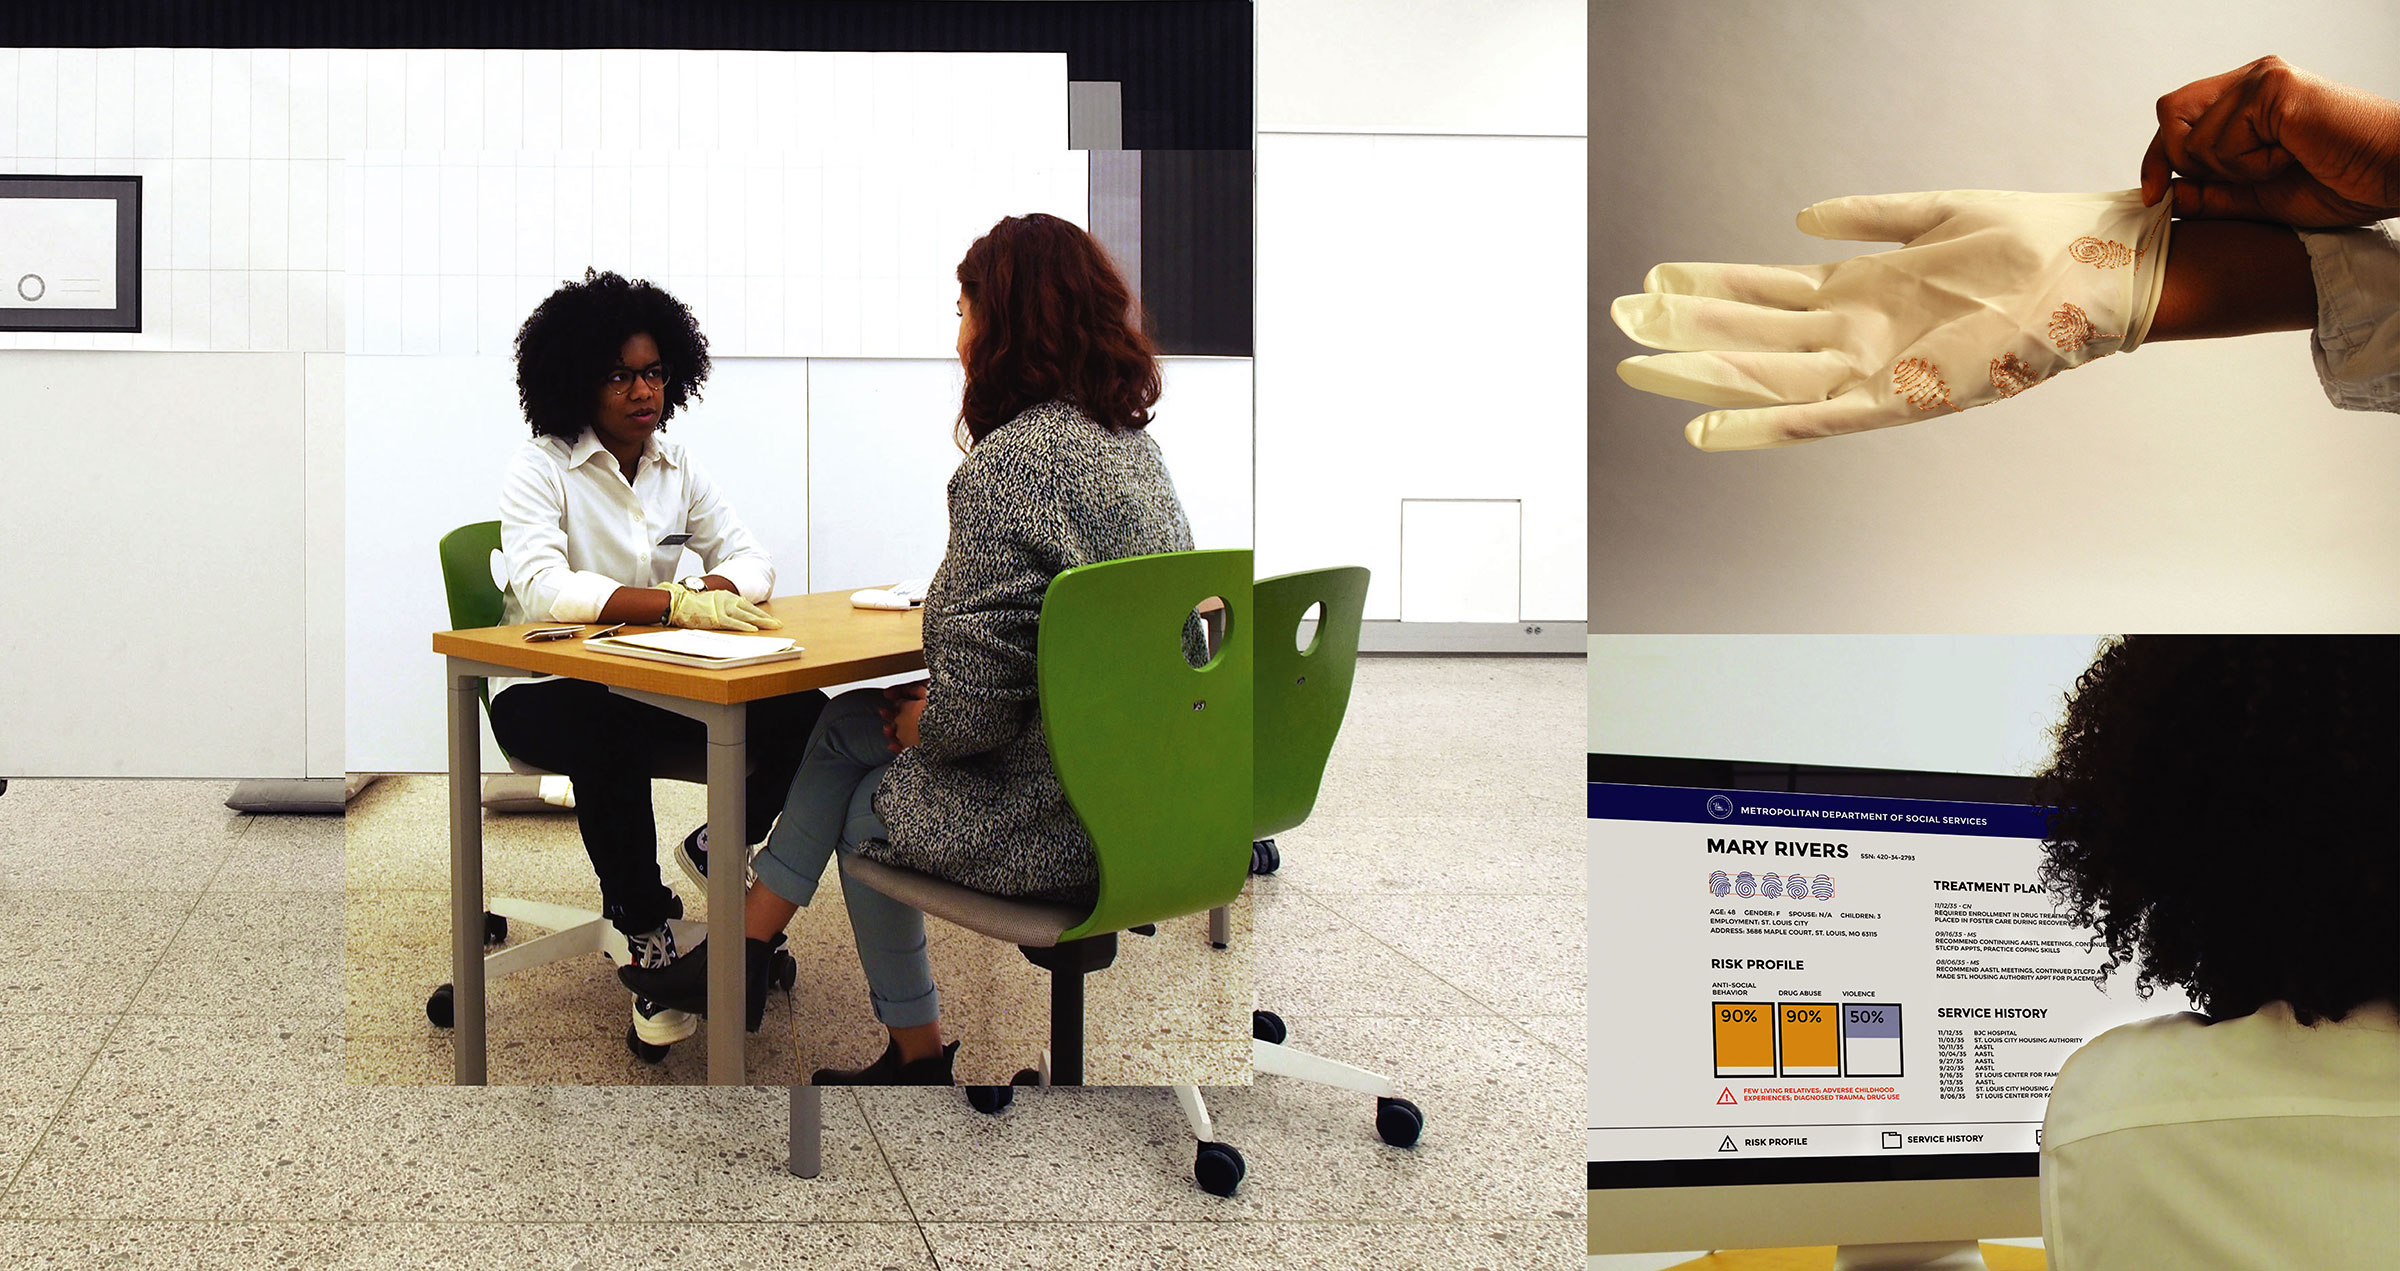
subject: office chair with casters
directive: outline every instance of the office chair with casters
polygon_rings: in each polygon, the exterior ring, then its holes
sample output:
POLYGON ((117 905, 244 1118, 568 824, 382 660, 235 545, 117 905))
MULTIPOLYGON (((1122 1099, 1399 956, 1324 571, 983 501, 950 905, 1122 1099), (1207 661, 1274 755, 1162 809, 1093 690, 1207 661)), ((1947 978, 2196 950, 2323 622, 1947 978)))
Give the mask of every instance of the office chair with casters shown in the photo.
MULTIPOLYGON (((1353 686, 1369 571, 1359 567, 1339 567, 1262 579, 1252 589, 1257 632, 1253 802, 1254 855, 1264 851, 1271 873, 1275 855, 1272 836, 1302 825, 1312 810, 1353 686), (1317 611, 1313 632, 1308 627, 1310 610, 1317 611)), ((1253 1011, 1253 1064, 1258 1073, 1285 1076, 1375 1095, 1377 1136, 1394 1147, 1411 1148, 1423 1132, 1423 1113, 1384 1076, 1286 1046, 1288 1025, 1272 1011, 1253 1011)), ((1175 1091, 1195 1134, 1206 1140, 1213 1133, 1198 1089, 1179 1085, 1175 1091)), ((1218 1195, 1231 1195, 1241 1176, 1237 1170, 1221 1190, 1202 1177, 1202 1185, 1218 1195)), ((1221 933, 1220 910, 1211 921, 1221 933)))
MULTIPOLYGON (((1259 580, 1252 589, 1255 677, 1252 812, 1253 847, 1303 822, 1313 808, 1330 751, 1344 715, 1354 677, 1368 571, 1351 566, 1259 580), (1321 605, 1313 633, 1306 629, 1309 610, 1321 605)), ((1272 1012, 1253 1011, 1253 1068, 1258 1072, 1307 1080, 1376 1096, 1376 1133, 1386 1144, 1413 1148, 1422 1134, 1423 1113, 1384 1076, 1291 1048, 1286 1023, 1272 1012)), ((1204 1191, 1231 1197, 1247 1172, 1239 1151, 1219 1142, 1198 1087, 1180 1084, 1171 1088, 1199 1147, 1193 1175, 1204 1191)), ((980 1111, 995 1114, 1013 1103, 1013 1089, 972 1088, 969 1101, 980 1111)), ((1225 948, 1224 909, 1212 909, 1212 944, 1225 948)))
MULTIPOLYGON (((615 926, 596 911, 514 897, 496 896, 487 898, 484 940, 487 947, 505 942, 512 918, 547 933, 517 946, 485 955, 486 982, 566 958, 598 953, 620 966, 630 957, 627 942, 615 926)), ((500 547, 501 522, 488 520, 459 527, 441 537, 439 551, 451 623, 460 630, 499 625, 504 613, 501 589, 491 564, 500 547)), ((426 1001, 426 1017, 438 1028, 454 1026, 454 985, 443 982, 426 1001)), ((796 961, 780 947, 771 964, 771 985, 786 992, 796 983, 796 961)), ((647 1064, 663 1062, 670 1047, 643 1042, 629 1024, 626 1035, 628 1049, 647 1064)), ((689 948, 705 938, 705 925, 681 921, 680 913, 671 922, 678 948, 689 948)), ((562 782, 566 779, 518 759, 501 748, 514 773, 562 782)), ((667 779, 706 784, 705 759, 700 759, 688 770, 666 774, 667 779)), ((478 687, 488 717, 490 694, 488 681, 478 687)))
MULTIPOLYGON (((1113 963, 1119 931, 1153 934, 1161 920, 1208 911, 1238 896, 1246 876, 1253 682, 1248 612, 1252 553, 1217 549, 1136 557, 1070 569, 1053 580, 1044 598, 1037 635, 1037 690, 1043 729, 1061 787, 1092 842, 1098 870, 1097 898, 1088 906, 1007 900, 861 857, 847 858, 844 868, 865 885, 957 925, 1018 945, 1026 959, 1051 973, 1050 1043, 1039 1068, 1018 1072, 1016 1085, 1082 1085, 1084 977, 1113 963), (1178 636, 1203 598, 1224 600, 1226 633, 1203 666, 1193 667, 1178 636)), ((1205 1177, 1241 1169, 1239 1153, 1203 1139, 1196 1170, 1205 1177)), ((967 1092, 978 1111, 998 1112, 1011 1101, 1007 1087, 981 1087, 967 1092)))

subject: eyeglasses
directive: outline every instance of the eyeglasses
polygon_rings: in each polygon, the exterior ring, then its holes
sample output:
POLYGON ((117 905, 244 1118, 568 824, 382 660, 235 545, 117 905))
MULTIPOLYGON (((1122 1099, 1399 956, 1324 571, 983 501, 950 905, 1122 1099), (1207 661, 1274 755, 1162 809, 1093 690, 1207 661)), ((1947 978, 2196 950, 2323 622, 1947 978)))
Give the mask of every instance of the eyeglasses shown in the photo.
POLYGON ((611 371, 604 381, 604 385, 611 394, 620 396, 629 392, 633 383, 637 378, 654 390, 662 390, 671 378, 663 365, 654 365, 638 371, 621 366, 611 371))

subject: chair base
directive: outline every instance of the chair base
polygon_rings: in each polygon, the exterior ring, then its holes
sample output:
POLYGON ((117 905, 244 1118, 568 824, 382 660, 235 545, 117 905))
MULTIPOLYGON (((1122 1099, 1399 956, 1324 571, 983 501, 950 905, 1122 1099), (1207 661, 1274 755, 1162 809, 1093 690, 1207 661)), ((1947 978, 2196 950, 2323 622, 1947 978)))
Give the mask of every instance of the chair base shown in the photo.
POLYGON ((1040 1084, 1079 1086, 1083 1083, 1085 976, 1113 965, 1118 945, 1116 933, 1112 932, 1050 946, 1020 946, 1020 951, 1030 963, 1050 972, 1050 1046, 1043 1058, 1040 1084))

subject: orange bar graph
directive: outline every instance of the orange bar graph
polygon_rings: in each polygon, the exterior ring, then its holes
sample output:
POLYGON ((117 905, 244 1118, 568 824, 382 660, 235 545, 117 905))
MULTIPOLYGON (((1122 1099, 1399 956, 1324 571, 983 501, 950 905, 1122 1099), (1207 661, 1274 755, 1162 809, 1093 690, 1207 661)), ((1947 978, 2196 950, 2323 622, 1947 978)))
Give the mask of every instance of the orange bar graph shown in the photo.
POLYGON ((1715 1074, 1720 1077, 1773 1075, 1775 1068, 1773 1011, 1771 1003, 1755 1001, 1742 1002, 1720 1001, 1712 1003, 1714 1038, 1715 1074))
POLYGON ((1782 1059, 1780 1070, 1783 1076, 1830 1076, 1840 1074, 1839 1008, 1833 1004, 1818 1002, 1786 1002, 1777 1004, 1776 1021, 1782 1059))

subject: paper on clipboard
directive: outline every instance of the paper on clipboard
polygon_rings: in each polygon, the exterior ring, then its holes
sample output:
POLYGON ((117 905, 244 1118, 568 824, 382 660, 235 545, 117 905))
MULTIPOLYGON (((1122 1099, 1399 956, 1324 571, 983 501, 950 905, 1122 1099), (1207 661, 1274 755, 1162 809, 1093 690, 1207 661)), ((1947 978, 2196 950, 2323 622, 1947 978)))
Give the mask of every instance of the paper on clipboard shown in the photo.
POLYGON ((791 638, 681 629, 635 635, 587 639, 585 648, 640 658, 691 666, 732 667, 801 656, 806 650, 791 638))

